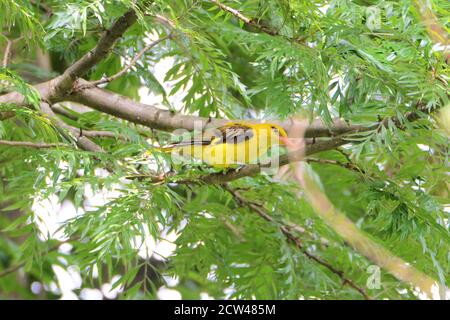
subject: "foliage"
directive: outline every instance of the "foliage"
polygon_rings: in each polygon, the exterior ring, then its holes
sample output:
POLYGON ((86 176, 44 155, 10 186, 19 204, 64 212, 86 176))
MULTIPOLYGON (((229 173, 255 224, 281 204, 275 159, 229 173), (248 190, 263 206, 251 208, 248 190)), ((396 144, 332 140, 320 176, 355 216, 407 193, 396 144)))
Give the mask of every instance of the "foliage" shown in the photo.
MULTIPOLYGON (((118 298, 155 298, 163 285, 179 291, 183 298, 198 299, 206 293, 213 298, 280 299, 337 299, 362 298, 329 269, 309 258, 280 232, 280 224, 295 223, 305 229, 299 236, 306 251, 332 264, 375 298, 418 299, 414 288, 381 271, 382 288, 366 289, 367 271, 372 262, 351 248, 315 214, 296 186, 263 174, 234 181, 229 187, 241 191, 248 203, 242 203, 223 186, 199 183, 198 176, 214 170, 200 166, 178 167, 157 151, 151 160, 142 154, 154 144, 169 141, 170 135, 93 110, 73 110, 63 102, 69 113, 61 117, 66 123, 82 130, 108 130, 116 136, 91 138, 107 152, 102 154, 77 149, 76 138, 44 115, 39 108, 40 96, 33 87, 43 70, 36 57, 43 48, 54 68, 45 72, 61 73, 96 45, 104 30, 131 7, 139 11, 138 22, 121 37, 111 52, 84 77, 92 81, 115 74, 151 41, 171 33, 171 37, 146 53, 130 70, 105 88, 138 101, 144 89, 164 108, 192 115, 230 118, 285 119, 296 114, 311 119, 319 117, 329 126, 336 116, 350 123, 369 127, 386 117, 396 117, 396 122, 344 137, 350 142, 342 147, 313 156, 333 162, 315 162, 312 166, 332 202, 372 239, 446 286, 450 282, 449 233, 448 137, 429 113, 448 104, 450 74, 442 51, 431 41, 412 1, 306 1, 258 0, 222 2, 252 19, 252 24, 244 23, 210 1, 187 0, 153 1, 105 0, 35 1, 7 0, 0 3, 0 27, 5 37, 20 38, 8 67, 0 70, 1 92, 20 91, 32 108, 0 104, 0 112, 14 112, 14 117, 0 121, 0 140, 67 143, 67 147, 32 149, 0 145, 0 298, 58 298, 64 295, 57 269, 78 273, 83 280, 73 291, 82 298, 84 288, 108 288, 120 289, 118 298), (166 174, 173 167, 177 173, 162 184, 130 176, 166 174), (255 203, 273 217, 273 221, 264 220, 247 204, 255 203), (8 269, 24 266, 25 282, 8 269), (410 122, 407 113, 418 110, 422 117, 410 122), (173 26, 154 18, 156 14, 168 18, 173 26), (23 67, 29 61, 36 61, 36 70, 23 67), (262 31, 256 25, 276 31, 276 36, 262 31), (41 291, 31 290, 31 283, 42 284, 41 291), (175 250, 166 254, 158 251, 169 247, 175 250), (193 180, 192 184, 176 183, 184 179, 193 180)), ((444 0, 433 0, 431 7, 448 30, 449 2, 444 0)))

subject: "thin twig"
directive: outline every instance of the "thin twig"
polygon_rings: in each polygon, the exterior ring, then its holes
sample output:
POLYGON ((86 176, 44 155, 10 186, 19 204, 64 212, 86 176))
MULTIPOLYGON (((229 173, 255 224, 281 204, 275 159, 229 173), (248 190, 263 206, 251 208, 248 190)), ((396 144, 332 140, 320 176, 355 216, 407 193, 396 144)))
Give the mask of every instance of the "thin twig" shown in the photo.
POLYGON ((92 130, 86 131, 84 130, 80 130, 80 134, 83 136, 89 137, 92 138, 115 138, 124 141, 130 140, 123 135, 119 134, 109 131, 100 131, 102 130, 96 131, 92 130))
POLYGON ((2 65, 4 68, 7 67, 8 63, 11 53, 12 46, 23 38, 23 36, 21 36, 17 38, 12 40, 8 39, 5 35, 1 34, 5 39, 7 43, 4 54, 2 65))
MULTIPOLYGON (((296 229, 293 224, 286 225, 277 221, 264 210, 264 208, 246 200, 241 194, 227 185, 222 186, 240 203, 250 208, 265 220, 278 225, 279 229, 286 237, 289 240, 296 245, 297 248, 310 259, 325 267, 342 279, 342 283, 348 285, 360 293, 365 299, 370 300, 370 297, 363 288, 359 286, 352 280, 346 277, 344 272, 338 269, 323 259, 307 251, 307 250, 303 245, 300 239, 291 232, 292 229, 296 229)), ((301 230, 301 227, 297 226, 300 230, 301 230)))
POLYGON ((77 121, 79 117, 71 112, 69 111, 74 111, 66 107, 64 107, 58 104, 54 104, 56 105, 51 105, 51 109, 57 114, 61 115, 71 120, 76 121, 77 121))
POLYGON ((17 114, 13 111, 4 111, 0 112, 0 121, 6 120, 11 118, 15 116, 17 114))
POLYGON ((327 159, 311 158, 306 158, 305 161, 309 163, 314 163, 327 164, 339 166, 356 172, 360 174, 365 174, 365 171, 354 164, 355 163, 350 162, 346 162, 346 163, 334 160, 327 159))
POLYGON ((254 27, 267 34, 275 36, 280 34, 278 32, 269 28, 265 26, 261 25, 254 20, 245 16, 237 10, 230 7, 216 0, 210 0, 216 5, 223 10, 231 14, 246 24, 254 27))
MULTIPOLYGON (((0 272, 0 278, 1 278, 18 270, 24 266, 25 264, 25 262, 23 261, 4 270, 0 272)), ((75 241, 79 240, 79 237, 77 236, 73 237, 75 238, 65 240, 57 243, 53 246, 49 248, 45 254, 46 255, 50 252, 57 250, 62 244, 67 243, 71 241, 75 241)))
POLYGON ((80 129, 73 127, 69 125, 59 118, 55 114, 49 104, 43 102, 40 107, 42 112, 48 116, 55 126, 56 125, 58 127, 68 131, 75 137, 78 135, 78 138, 76 139, 76 143, 78 147, 86 151, 94 152, 99 153, 105 153, 102 147, 98 145, 86 137, 78 134, 80 133, 80 129))
MULTIPOLYGON (((116 133, 110 131, 96 130, 84 130, 79 127, 79 136, 84 136, 94 138, 115 138, 124 141, 130 140, 126 136, 116 133)), ((55 113, 63 116, 76 122, 79 118, 79 116, 70 112, 74 110, 64 107, 60 106, 62 105, 52 105, 51 108, 55 113)), ((1 112, 0 115, 1 118, 1 112)))
MULTIPOLYGON (((215 4, 221 9, 231 14, 246 24, 255 28, 263 32, 272 36, 282 36, 278 30, 275 30, 267 26, 263 25, 262 25, 255 20, 244 15, 239 11, 224 4, 216 0, 210 0, 211 2, 215 4)), ((303 39, 301 38, 293 38, 285 37, 289 40, 295 42, 299 44, 303 44, 303 39)))
POLYGON ((6 38, 7 43, 6 45, 4 54, 3 59, 2 65, 4 68, 7 67, 11 49, 13 42, 11 40, 7 39, 6 38))
POLYGON ((23 262, 16 265, 11 266, 11 267, 6 269, 1 272, 0 273, 0 278, 1 278, 16 271, 25 265, 25 263, 23 262))
POLYGON ((16 141, 4 140, 0 140, 0 145, 3 145, 15 147, 22 147, 38 149, 52 148, 61 147, 70 147, 70 145, 62 143, 40 143, 24 141, 16 141))
POLYGON ((163 24, 168 27, 168 28, 172 30, 176 29, 176 27, 175 23, 171 20, 161 15, 155 15, 154 18, 159 22, 163 24))
POLYGON ((220 217, 220 219, 223 223, 236 237, 240 242, 242 242, 246 241, 246 240, 243 236, 240 230, 230 222, 227 218, 224 217, 220 217))
POLYGON ((31 0, 31 3, 36 6, 37 6, 49 17, 53 14, 52 9, 48 6, 41 2, 42 1, 31 0))

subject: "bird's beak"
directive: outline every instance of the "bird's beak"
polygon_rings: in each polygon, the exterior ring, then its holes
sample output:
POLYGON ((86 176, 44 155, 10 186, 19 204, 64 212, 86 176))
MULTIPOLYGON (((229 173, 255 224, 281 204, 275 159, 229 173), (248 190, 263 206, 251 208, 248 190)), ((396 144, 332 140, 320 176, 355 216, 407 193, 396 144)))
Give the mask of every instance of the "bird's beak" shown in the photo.
POLYGON ((287 137, 280 136, 279 139, 279 140, 281 144, 291 148, 296 146, 296 144, 292 141, 293 140, 287 137))

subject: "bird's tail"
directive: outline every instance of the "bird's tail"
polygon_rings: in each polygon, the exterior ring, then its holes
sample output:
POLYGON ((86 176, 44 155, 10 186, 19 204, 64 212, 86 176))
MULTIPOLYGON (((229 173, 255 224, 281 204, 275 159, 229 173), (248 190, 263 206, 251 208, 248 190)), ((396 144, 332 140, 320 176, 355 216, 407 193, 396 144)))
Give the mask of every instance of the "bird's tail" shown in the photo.
POLYGON ((147 156, 149 156, 153 154, 155 150, 157 152, 167 153, 171 153, 172 151, 176 146, 177 145, 167 145, 165 146, 158 147, 154 147, 151 149, 146 151, 145 154, 147 156))
MULTIPOLYGON (((151 155, 154 150, 165 153, 170 153, 175 149, 185 151, 193 148, 200 147, 207 145, 208 145, 212 142, 209 140, 204 140, 206 141, 198 140, 192 140, 188 141, 184 141, 159 147, 155 147, 150 150, 146 151, 146 155, 151 155)), ((188 153, 192 153, 193 155, 193 149, 191 152, 187 151, 188 153)))

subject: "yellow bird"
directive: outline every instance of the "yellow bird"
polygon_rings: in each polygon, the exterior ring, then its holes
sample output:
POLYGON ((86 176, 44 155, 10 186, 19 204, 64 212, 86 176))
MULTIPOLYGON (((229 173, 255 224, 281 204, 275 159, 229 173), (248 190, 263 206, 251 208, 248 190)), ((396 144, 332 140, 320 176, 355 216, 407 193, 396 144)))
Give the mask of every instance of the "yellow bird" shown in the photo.
POLYGON ((253 164, 273 146, 287 143, 287 135, 284 129, 280 126, 268 123, 258 124, 253 124, 245 122, 231 122, 215 129, 209 129, 199 138, 193 138, 188 141, 184 141, 159 148, 158 149, 164 152, 195 158, 215 167, 229 167, 235 165, 253 164))

